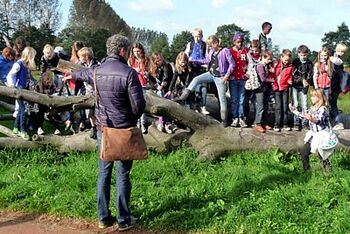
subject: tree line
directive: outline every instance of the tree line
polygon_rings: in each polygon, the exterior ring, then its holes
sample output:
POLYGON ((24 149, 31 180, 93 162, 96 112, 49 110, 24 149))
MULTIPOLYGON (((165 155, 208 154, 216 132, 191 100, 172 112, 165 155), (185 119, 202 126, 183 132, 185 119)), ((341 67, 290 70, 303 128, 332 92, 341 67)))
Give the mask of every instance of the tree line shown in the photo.
MULTIPOLYGON (((160 52, 169 61, 175 61, 175 57, 179 52, 184 50, 186 45, 192 38, 191 32, 187 31, 182 31, 175 35, 170 44, 168 36, 165 33, 143 28, 130 27, 113 9, 105 0, 73 0, 70 9, 68 23, 62 31, 58 32, 60 27, 62 14, 59 0, 38 0, 34 1, 20 0, 2 0, 0 3, 0 50, 6 46, 4 38, 8 38, 10 42, 14 41, 17 36, 23 36, 38 53, 37 59, 41 58, 43 46, 48 43, 54 45, 58 45, 64 48, 67 53, 70 53, 73 41, 79 40, 84 42, 88 46, 92 47, 97 59, 102 59, 105 55, 105 42, 108 37, 116 33, 119 33, 143 44, 148 54, 156 51, 160 52)), ((343 21, 335 31, 326 32, 321 40, 324 46, 334 50, 336 43, 343 42, 350 48, 350 32, 348 27, 343 21)), ((221 38, 223 44, 227 46, 232 46, 231 38, 235 31, 242 32, 245 36, 245 41, 250 42, 250 32, 233 23, 218 26, 215 35, 221 38)), ((274 56, 279 57, 280 53, 280 45, 273 45, 274 56)), ((346 64, 350 64, 350 50, 345 55, 344 59, 346 64)), ((311 51, 311 60, 317 57, 317 51, 311 51)), ((296 48, 292 48, 292 52, 296 56, 296 48)))

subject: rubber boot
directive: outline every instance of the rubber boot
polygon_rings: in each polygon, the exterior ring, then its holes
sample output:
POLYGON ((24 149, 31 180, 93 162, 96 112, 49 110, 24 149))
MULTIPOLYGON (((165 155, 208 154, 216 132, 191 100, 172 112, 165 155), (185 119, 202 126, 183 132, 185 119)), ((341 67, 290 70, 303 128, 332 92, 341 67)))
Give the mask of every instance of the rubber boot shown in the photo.
POLYGON ((189 95, 193 92, 189 89, 185 88, 182 93, 180 97, 173 99, 173 101, 178 102, 176 103, 182 104, 191 96, 189 95))

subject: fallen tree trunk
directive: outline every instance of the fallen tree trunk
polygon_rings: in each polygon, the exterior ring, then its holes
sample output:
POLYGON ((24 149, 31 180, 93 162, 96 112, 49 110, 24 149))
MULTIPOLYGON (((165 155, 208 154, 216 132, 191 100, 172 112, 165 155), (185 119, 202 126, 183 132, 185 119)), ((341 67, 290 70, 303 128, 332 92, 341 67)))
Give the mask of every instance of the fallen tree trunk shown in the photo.
MULTIPOLYGON (((158 151, 165 152, 173 150, 179 146, 186 140, 199 152, 199 158, 205 160, 212 160, 223 155, 237 151, 246 150, 265 150, 273 148, 279 148, 286 151, 297 151, 303 144, 303 139, 306 132, 287 132, 277 133, 270 131, 264 134, 259 133, 251 128, 223 128, 219 121, 209 116, 203 115, 178 104, 172 101, 156 96, 151 92, 147 92, 146 97, 146 107, 145 112, 154 116, 164 116, 172 120, 180 126, 189 127, 193 131, 178 130, 173 134, 169 134, 161 133, 152 126, 149 129, 149 133, 145 135, 146 142, 150 148, 158 151)), ((10 138, 0 138, 0 147, 28 147, 33 148, 48 144, 52 145, 62 152, 73 150, 84 151, 96 149, 96 142, 88 137, 88 133, 82 133, 71 136, 62 136, 46 135, 38 141, 32 142, 26 142, 16 136, 14 143, 10 143, 10 138)), ((51 96, 40 94, 25 90, 20 90, 4 87, 0 87, 0 95, 17 98, 21 97, 29 101, 45 105, 51 107, 53 111, 62 110, 73 110, 74 107, 81 108, 92 108, 94 103, 94 97, 90 96, 64 97, 51 96)), ((339 132, 339 147, 348 150, 350 149, 350 130, 343 130, 339 132)))

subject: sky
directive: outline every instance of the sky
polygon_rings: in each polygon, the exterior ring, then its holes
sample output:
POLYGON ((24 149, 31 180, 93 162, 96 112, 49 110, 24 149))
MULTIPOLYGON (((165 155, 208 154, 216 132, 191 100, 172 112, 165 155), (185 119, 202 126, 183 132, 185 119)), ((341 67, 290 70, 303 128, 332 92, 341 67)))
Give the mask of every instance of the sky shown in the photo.
MULTIPOLYGON (((279 45, 280 49, 288 48, 292 50, 293 48, 303 44, 307 45, 311 50, 320 51, 322 44, 321 40, 326 32, 336 31, 343 21, 350 28, 350 0, 296 0, 292 1, 280 0, 130 0, 126 1, 116 0, 106 0, 112 7, 120 17, 124 19, 129 26, 143 28, 166 33, 171 42, 174 35, 184 30, 191 31, 195 28, 202 28, 204 33, 204 39, 216 32, 217 27, 226 24, 235 24, 245 30, 250 31, 250 39, 255 39, 261 31, 261 24, 266 21, 271 22, 273 26, 271 33, 269 35, 274 45, 279 45)), ((62 8, 62 16, 61 29, 67 24, 69 10, 72 0, 61 0, 62 8)))

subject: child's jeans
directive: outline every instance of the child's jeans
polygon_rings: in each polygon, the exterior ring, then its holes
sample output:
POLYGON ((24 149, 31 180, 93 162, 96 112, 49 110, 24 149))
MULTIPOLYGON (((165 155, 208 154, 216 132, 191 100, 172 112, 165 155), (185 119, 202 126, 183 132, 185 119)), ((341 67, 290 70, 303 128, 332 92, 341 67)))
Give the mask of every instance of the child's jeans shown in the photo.
MULTIPOLYGON (((303 91, 302 89, 298 89, 293 87, 292 90, 293 106, 297 108, 300 107, 302 112, 308 111, 307 110, 307 94, 303 93, 303 91), (300 99, 300 103, 299 105, 299 101, 300 99)), ((294 126, 306 126, 307 124, 307 120, 305 120, 301 125, 301 121, 303 121, 298 117, 294 115, 294 126)))

